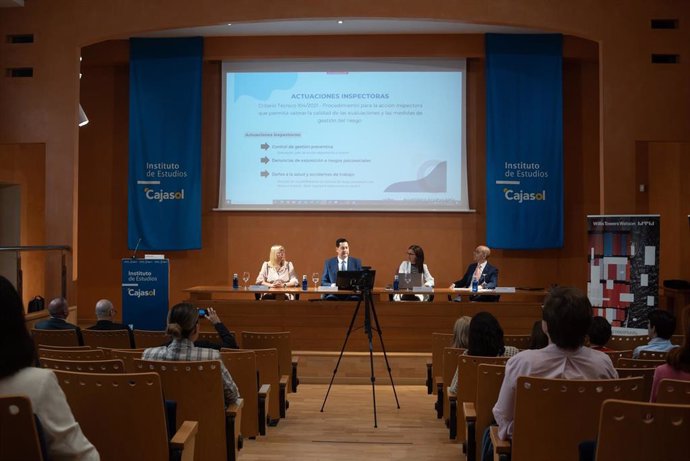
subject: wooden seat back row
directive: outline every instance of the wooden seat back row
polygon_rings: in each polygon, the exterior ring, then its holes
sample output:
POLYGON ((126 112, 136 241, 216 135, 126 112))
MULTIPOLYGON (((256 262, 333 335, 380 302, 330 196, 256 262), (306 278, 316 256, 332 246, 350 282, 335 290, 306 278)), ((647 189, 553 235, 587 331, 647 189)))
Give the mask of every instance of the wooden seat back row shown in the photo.
POLYGON ((644 393, 642 378, 630 378, 606 380, 579 380, 551 379, 521 376, 517 381, 512 445, 508 442, 499 440, 497 429, 492 426, 491 437, 497 457, 510 451, 512 461, 521 461, 525 460, 542 461, 557 459, 564 461, 578 461, 578 445, 583 441, 596 439, 601 405, 607 399, 612 398, 639 401, 649 398, 644 393))
POLYGON ((32 460, 43 461, 44 457, 42 452, 37 428, 30 399, 25 396, 1 396, 0 401, 0 460, 4 461, 15 460, 32 460))
POLYGON ((55 371, 56 375, 74 416, 88 440, 97 448, 103 459, 143 459, 155 461, 168 461, 171 447, 177 450, 182 450, 182 459, 193 459, 196 435, 199 425, 196 421, 187 419, 178 412, 178 429, 169 446, 160 376, 155 373, 135 374, 92 374, 55 371), (104 417, 108 418, 104 427, 104 417))
POLYGON ((688 459, 687 437, 690 432, 690 405, 680 405, 627 401, 612 399, 604 402, 601 408, 596 450, 596 461, 613 461, 624 460, 629 461, 666 460, 677 460, 688 459))
POLYGON ((197 420, 201 429, 196 440, 196 458, 206 461, 235 461, 240 442, 241 413, 243 402, 240 398, 236 404, 225 408, 220 364, 216 360, 204 361, 185 361, 165 362, 136 359, 135 363, 138 372, 154 372, 159 374, 165 398, 177 401, 177 420, 197 420))

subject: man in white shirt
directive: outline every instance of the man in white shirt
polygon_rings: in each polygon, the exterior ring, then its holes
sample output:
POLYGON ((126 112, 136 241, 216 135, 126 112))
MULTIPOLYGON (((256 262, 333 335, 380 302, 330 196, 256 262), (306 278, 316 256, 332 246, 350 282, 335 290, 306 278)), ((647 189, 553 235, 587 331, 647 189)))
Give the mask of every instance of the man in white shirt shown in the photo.
POLYGON ((566 287, 556 287, 547 295, 543 310, 542 328, 549 338, 549 345, 542 349, 522 351, 508 360, 502 385, 497 402, 492 411, 499 428, 499 437, 503 440, 511 439, 513 433, 514 413, 517 377, 522 376, 530 376, 567 379, 615 379, 619 376, 607 354, 583 346, 592 318, 592 307, 586 295, 576 288, 566 287))

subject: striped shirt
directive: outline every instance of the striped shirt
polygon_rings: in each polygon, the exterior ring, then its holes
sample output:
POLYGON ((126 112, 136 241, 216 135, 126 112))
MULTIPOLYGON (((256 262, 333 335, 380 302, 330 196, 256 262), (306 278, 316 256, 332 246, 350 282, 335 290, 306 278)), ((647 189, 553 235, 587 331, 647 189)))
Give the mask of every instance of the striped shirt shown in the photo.
POLYGON ((145 360, 160 361, 191 361, 216 360, 220 362, 223 382, 225 405, 233 404, 240 397, 238 389, 229 372, 221 360, 218 350, 212 349, 195 347, 190 339, 174 339, 169 345, 146 349, 141 357, 145 360))

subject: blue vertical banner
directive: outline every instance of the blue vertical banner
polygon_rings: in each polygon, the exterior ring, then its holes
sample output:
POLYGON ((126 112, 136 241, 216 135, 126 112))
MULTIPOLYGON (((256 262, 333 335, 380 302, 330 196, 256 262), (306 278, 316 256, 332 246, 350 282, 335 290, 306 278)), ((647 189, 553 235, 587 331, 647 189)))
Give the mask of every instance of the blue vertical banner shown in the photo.
POLYGON ((128 248, 138 247, 143 250, 176 250, 197 249, 201 248, 201 100, 203 41, 202 37, 165 39, 130 39, 129 177, 128 181, 128 248))
POLYGON ((167 324, 167 316, 169 301, 169 261, 165 259, 122 259, 122 313, 123 323, 134 329, 164 331, 167 324))
POLYGON ((562 247, 564 236, 563 211, 563 117, 562 74, 562 36, 549 34, 539 35, 518 35, 486 34, 487 128, 487 244, 491 247, 507 249, 537 249, 562 247))

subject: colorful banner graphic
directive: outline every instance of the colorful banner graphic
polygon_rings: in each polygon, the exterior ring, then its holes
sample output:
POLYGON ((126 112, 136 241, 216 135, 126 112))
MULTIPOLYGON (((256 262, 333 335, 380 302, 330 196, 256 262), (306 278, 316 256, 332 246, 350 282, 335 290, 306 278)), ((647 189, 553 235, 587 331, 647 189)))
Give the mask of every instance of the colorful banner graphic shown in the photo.
POLYGON ((614 326, 640 328, 647 326, 647 313, 658 306, 660 222, 660 215, 634 215, 628 216, 614 215, 588 216, 589 264, 588 296, 594 308, 594 315, 606 317, 614 326))

